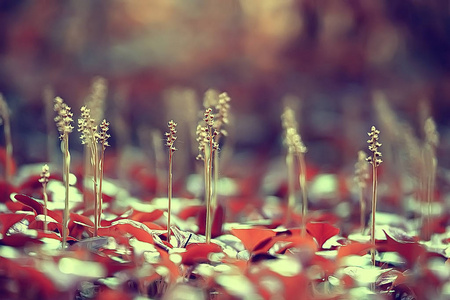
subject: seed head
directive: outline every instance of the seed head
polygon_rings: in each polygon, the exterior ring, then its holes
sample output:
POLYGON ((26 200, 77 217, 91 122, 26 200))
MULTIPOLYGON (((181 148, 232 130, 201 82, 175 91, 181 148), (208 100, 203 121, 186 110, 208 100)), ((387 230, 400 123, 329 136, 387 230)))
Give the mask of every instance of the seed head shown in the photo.
POLYGON ((73 112, 72 114, 71 109, 60 97, 56 97, 54 101, 54 110, 57 114, 57 115, 54 120, 55 120, 57 128, 60 134, 60 137, 61 141, 64 137, 64 136, 72 132, 73 128, 72 124, 73 120, 72 118, 73 116, 73 112))
POLYGON ((166 139, 166 145, 172 153, 173 152, 177 150, 174 146, 174 142, 176 141, 177 137, 176 135, 177 131, 176 129, 177 123, 176 123, 172 120, 168 122, 168 124, 169 132, 167 132, 165 133, 166 139))
POLYGON ((213 89, 209 89, 205 92, 203 100, 203 105, 206 110, 206 108, 215 107, 219 102, 219 93, 217 90, 213 89))
POLYGON ((85 101, 86 106, 90 108, 91 115, 93 119, 97 122, 102 120, 104 111, 105 101, 107 94, 108 88, 108 84, 106 79, 102 77, 95 77, 92 81, 91 86, 91 90, 89 95, 85 101))
POLYGON ((214 123, 214 129, 215 129, 219 132, 225 136, 227 135, 227 131, 221 127, 229 123, 228 117, 229 113, 230 106, 229 101, 230 103, 231 99, 226 92, 219 94, 219 99, 217 104, 215 107, 217 111, 217 115, 216 119, 214 123))
POLYGON ((282 125, 285 131, 285 142, 287 146, 290 153, 296 153, 298 154, 307 152, 307 149, 304 144, 299 133, 297 131, 297 123, 295 117, 294 111, 290 108, 286 107, 284 112, 281 117, 282 121, 282 125))
POLYGON ((294 128, 296 131, 298 127, 298 125, 295 118, 295 112, 290 107, 286 106, 282 115, 281 116, 282 121, 282 125, 285 131, 286 131, 290 128, 294 128))
POLYGON ((378 151, 378 148, 383 145, 382 144, 378 142, 379 138, 379 133, 381 132, 374 127, 376 126, 372 126, 371 128, 371 132, 368 133, 369 137, 371 137, 367 141, 369 150, 373 153, 372 156, 367 157, 366 160, 370 163, 376 167, 377 167, 382 163, 382 159, 380 157, 382 156, 381 152, 378 151))
POLYGON ((93 143, 94 145, 97 144, 98 138, 99 138, 99 134, 97 132, 97 127, 95 124, 95 120, 91 117, 90 110, 86 106, 82 106, 81 109, 81 116, 79 120, 78 118, 78 131, 82 133, 80 137, 82 141, 82 144, 86 144, 93 143))
POLYGON ((104 147, 110 146, 107 140, 110 136, 107 132, 109 129, 109 122, 107 122, 104 118, 101 124, 100 123, 100 128, 101 130, 98 137, 99 141, 102 145, 104 147))
POLYGON ((49 167, 46 163, 42 168, 42 172, 40 173, 40 177, 38 181, 43 184, 44 184, 48 183, 50 175, 49 168, 49 167))
POLYGON ((214 115, 211 108, 209 108, 205 111, 203 120, 204 120, 208 128, 209 127, 213 127, 214 125, 214 115))
POLYGON ((202 124, 198 124, 196 131, 197 138, 196 139, 199 144, 198 148, 199 150, 199 154, 196 158, 200 160, 204 160, 204 156, 206 147, 209 147, 212 152, 219 149, 219 146, 215 139, 220 133, 214 128, 214 115, 211 108, 207 108, 205 111, 203 120, 205 124, 203 127, 202 124))

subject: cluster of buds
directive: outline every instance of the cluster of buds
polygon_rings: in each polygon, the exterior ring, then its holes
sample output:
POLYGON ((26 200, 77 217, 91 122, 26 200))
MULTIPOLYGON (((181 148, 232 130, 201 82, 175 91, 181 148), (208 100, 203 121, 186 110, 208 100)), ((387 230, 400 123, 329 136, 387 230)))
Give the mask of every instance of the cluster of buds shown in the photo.
POLYGON ((73 116, 73 112, 72 114, 71 109, 60 97, 56 97, 54 101, 54 110, 57 114, 57 115, 54 120, 55 120, 57 128, 60 134, 60 137, 61 141, 64 137, 64 136, 72 132, 73 128, 72 124, 73 120, 72 118, 73 116))
POLYGON ((43 184, 47 184, 49 181, 50 176, 49 167, 46 163, 42 168, 42 172, 40 173, 40 177, 38 181, 43 184))
POLYGON ((219 102, 219 93, 217 90, 213 89, 209 89, 205 92, 203 100, 203 106, 205 109, 211 107, 215 107, 219 102))
POLYGON ((205 111, 203 120, 207 126, 198 125, 196 132, 197 136, 197 140, 199 144, 199 154, 196 159, 204 160, 204 155, 206 148, 209 145, 211 152, 218 150, 219 146, 215 140, 216 136, 220 133, 214 129, 214 115, 211 108, 209 108, 205 111))
POLYGON ((297 131, 297 123, 295 117, 294 111, 290 108, 286 107, 284 112, 281 117, 282 119, 282 124, 285 131, 285 142, 288 148, 289 153, 296 153, 298 154, 303 153, 303 154, 307 152, 307 149, 304 144, 299 133, 297 131))
POLYGON ((364 152, 364 151, 359 150, 361 151, 358 151, 358 160, 356 164, 355 165, 355 174, 354 179, 356 183, 361 189, 365 188, 367 184, 367 180, 369 179, 369 168, 366 162, 366 156, 364 152))
POLYGON ((104 110, 105 101, 108 89, 107 82, 105 78, 99 77, 95 77, 92 82, 90 95, 88 97, 85 102, 88 107, 89 107, 91 111, 91 115, 93 119, 98 121, 102 119, 104 110))
POLYGON ((368 134, 370 138, 367 142, 369 144, 368 149, 373 153, 372 156, 367 157, 366 160, 370 163, 375 167, 377 167, 382 163, 382 159, 380 157, 382 156, 381 152, 378 151, 378 149, 382 144, 378 142, 379 138, 379 133, 381 132, 374 127, 376 126, 372 126, 371 128, 371 132, 368 133, 368 134))
POLYGON ((281 114, 282 126, 286 133, 289 128, 293 128, 296 129, 298 126, 297 122, 296 122, 294 110, 287 106, 286 106, 282 115, 281 114))
POLYGON ((229 103, 231 99, 226 92, 219 94, 218 104, 215 107, 217 111, 217 115, 216 119, 214 123, 214 129, 215 129, 219 132, 225 136, 227 135, 227 131, 221 127, 229 123, 228 117, 229 113, 230 105, 229 103))
POLYGON ((99 140, 102 145, 102 147, 105 147, 110 146, 107 140, 110 136, 107 132, 109 129, 109 122, 107 122, 104 118, 101 124, 100 123, 100 128, 101 130, 98 137, 99 140))
POLYGON ((176 141, 177 137, 176 135, 177 131, 176 129, 177 123, 176 123, 172 120, 168 122, 168 124, 169 132, 167 132, 165 133, 166 139, 166 145, 172 153, 173 152, 177 150, 174 146, 174 142, 176 141))
POLYGON ((78 118, 78 131, 81 132, 81 136, 82 144, 87 144, 91 143, 96 145, 99 137, 99 135, 97 132, 97 126, 95 125, 95 121, 92 117, 91 119, 90 108, 89 110, 86 106, 82 106, 84 107, 81 107, 81 116, 79 120, 78 118))

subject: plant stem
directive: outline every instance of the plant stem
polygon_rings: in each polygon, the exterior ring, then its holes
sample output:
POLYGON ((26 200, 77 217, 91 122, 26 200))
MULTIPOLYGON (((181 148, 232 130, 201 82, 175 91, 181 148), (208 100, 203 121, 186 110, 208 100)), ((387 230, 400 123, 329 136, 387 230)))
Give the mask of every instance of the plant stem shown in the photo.
MULTIPOLYGON (((370 235, 372 248, 371 251, 371 258, 373 266, 375 266, 375 244, 376 246, 375 239, 375 219, 376 213, 377 191, 377 167, 375 163, 374 162, 372 169, 373 180, 372 201, 372 212, 371 233, 371 237, 370 235)), ((377 158, 374 153, 371 161, 375 162, 377 158)))
POLYGON ((46 189, 46 185, 47 185, 44 181, 43 185, 43 189, 44 207, 44 232, 46 232, 48 231, 47 214, 48 214, 47 209, 48 201, 48 197, 46 189))
POLYGON ((211 239, 212 231, 212 221, 214 210, 213 211, 212 198, 212 172, 213 162, 213 158, 215 154, 213 151, 212 141, 210 144, 209 167, 208 165, 209 173, 209 202, 210 202, 208 210, 209 214, 209 218, 207 218, 208 229, 209 235, 208 234, 209 239, 211 239))
POLYGON ((95 197, 94 204, 94 237, 97 237, 98 233, 99 221, 99 206, 98 183, 98 158, 97 145, 93 143, 91 145, 92 156, 93 174, 94 199, 95 197))
POLYGON ((306 166, 304 157, 303 153, 299 153, 298 156, 300 173, 299 174, 299 180, 300 186, 302 193, 302 203, 303 201, 302 210, 302 235, 306 235, 306 218, 308 210, 307 192, 306 189, 306 166))
POLYGON ((286 156, 286 162, 288 174, 288 204, 286 218, 286 226, 289 226, 292 217, 292 213, 294 209, 295 205, 295 177, 294 156, 292 152, 290 151, 289 150, 286 156))
POLYGON ((89 195, 87 187, 89 184, 89 180, 92 169, 91 162, 92 158, 90 149, 87 148, 89 147, 84 147, 83 152, 84 173, 82 185, 82 189, 83 203, 85 208, 89 207, 88 202, 91 204, 89 198, 89 202, 88 199, 88 195, 89 195))
POLYGON ((359 189, 359 193, 360 211, 360 219, 361 233, 363 233, 365 229, 365 218, 366 204, 364 198, 364 190, 361 186, 359 189))
POLYGON ((216 208, 217 206, 217 192, 219 173, 219 160, 218 153, 214 153, 213 155, 214 159, 213 169, 214 173, 213 183, 212 198, 212 208, 213 212, 216 208))
POLYGON ((102 195, 103 197, 102 188, 103 181, 104 167, 104 156, 106 147, 102 141, 102 146, 100 159, 98 164, 99 178, 98 198, 99 202, 99 208, 98 206, 99 212, 98 217, 99 219, 98 224, 101 228, 101 222, 102 210, 103 200, 102 195))
POLYGON ((211 159, 212 153, 211 148, 209 148, 205 147, 204 168, 205 166, 205 190, 206 212, 206 222, 205 231, 206 243, 210 243, 211 235, 211 225, 210 227, 211 219, 211 165, 212 161, 211 159))
POLYGON ((172 182, 173 178, 172 173, 172 157, 173 153, 172 150, 169 149, 169 163, 168 182, 168 209, 167 228, 167 240, 170 244, 171 228, 170 230, 171 214, 171 210, 172 190, 172 182))
POLYGON ((63 237, 62 248, 65 249, 67 240, 68 232, 69 207, 69 187, 70 155, 69 150, 68 135, 64 134, 63 138, 64 156, 64 165, 63 170, 64 174, 65 192, 65 206, 63 218, 63 237))

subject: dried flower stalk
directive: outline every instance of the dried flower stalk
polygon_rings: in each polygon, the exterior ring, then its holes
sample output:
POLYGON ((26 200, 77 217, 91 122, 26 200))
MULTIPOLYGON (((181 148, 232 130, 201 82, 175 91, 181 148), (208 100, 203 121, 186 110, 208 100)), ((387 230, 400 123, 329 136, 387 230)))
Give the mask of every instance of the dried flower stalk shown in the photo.
POLYGON ((44 231, 47 232, 48 230, 47 216, 48 198, 47 192, 46 188, 49 181, 50 176, 49 167, 46 163, 42 168, 42 171, 40 175, 39 181, 42 185, 42 189, 44 201, 44 231))
MULTIPOLYGON (((219 94, 218 98, 218 102, 215 107, 217 112, 216 117, 214 121, 214 128, 219 134, 215 137, 215 141, 218 145, 221 136, 227 136, 228 132, 226 131, 225 127, 229 122, 228 115, 229 117, 230 103, 231 99, 226 92, 219 94)), ((213 168, 214 174, 213 174, 214 181, 212 199, 212 207, 213 211, 217 208, 217 189, 219 177, 219 157, 218 153, 214 153, 214 164, 213 168)))
POLYGON ((70 163, 69 140, 69 134, 74 130, 72 125, 73 121, 73 114, 70 107, 59 97, 56 97, 54 101, 54 110, 57 114, 55 118, 56 125, 60 135, 59 137, 62 142, 61 148, 63 155, 63 175, 65 187, 65 206, 63 218, 63 235, 62 248, 64 249, 66 246, 68 231, 69 207, 69 185, 70 163))
POLYGON ((177 124, 172 120, 168 122, 169 132, 165 132, 166 140, 166 145, 169 150, 169 160, 168 183, 168 207, 167 230, 167 240, 170 244, 171 228, 170 230, 171 222, 171 208, 173 177, 172 171, 173 159, 173 155, 176 150, 174 143, 177 138, 176 134, 177 132, 176 128, 177 124))
POLYGON ((90 108, 91 116, 94 120, 99 121, 103 119, 105 103, 106 98, 108 90, 108 84, 105 78, 101 77, 95 77, 92 81, 90 93, 85 101, 86 106, 90 108))
POLYGON ((104 167, 105 153, 106 147, 110 146, 108 142, 108 138, 111 136, 108 133, 109 128, 109 124, 104 118, 102 122, 100 125, 100 131, 98 139, 100 143, 101 147, 100 152, 100 159, 98 163, 99 180, 98 197, 99 201, 98 224, 101 224, 101 220, 103 201, 103 194, 102 189, 103 183, 104 167))
MULTIPOLYGON (((297 130, 298 125, 295 119, 295 113, 290 107, 286 107, 281 117, 282 119, 282 123, 285 133, 285 143, 288 149, 286 157, 286 162, 288 170, 288 187, 289 191, 288 202, 288 209, 286 221, 290 222, 292 212, 295 206, 295 194, 294 173, 295 175, 294 157, 296 157, 299 165, 299 182, 302 195, 302 228, 306 229, 306 218, 308 207, 306 185, 306 167, 304 155, 307 151, 307 149, 303 143, 300 135, 297 130)), ((305 234, 305 230, 302 230, 302 234, 305 234)))
POLYGON ((13 149, 11 134, 10 123, 10 115, 9 108, 5 100, 0 93, 0 114, 1 122, 4 126, 4 130, 6 149, 6 155, 5 178, 7 182, 11 181, 13 169, 12 165, 13 149))
POLYGON ((379 136, 380 131, 376 129, 376 127, 372 125, 371 130, 368 134, 370 138, 367 142, 369 144, 368 148, 373 154, 365 159, 372 165, 372 179, 373 183, 372 196, 372 212, 371 233, 371 237, 370 235, 372 247, 371 252, 371 258, 373 266, 375 266, 375 221, 377 198, 377 186, 378 182, 377 175, 377 170, 379 166, 382 162, 381 156, 383 155, 377 150, 382 144, 378 142, 379 136))
POLYGON ((87 146, 87 149, 89 149, 91 163, 93 171, 94 204, 94 236, 98 236, 97 235, 99 224, 99 205, 98 182, 99 169, 98 166, 98 156, 99 158, 97 143, 98 143, 99 135, 97 131, 97 127, 95 124, 95 120, 91 117, 90 113, 90 109, 85 106, 81 107, 81 117, 78 121, 78 131, 82 133, 81 136, 82 144, 87 146))
MULTIPOLYGON (((85 100, 85 107, 89 108, 90 116, 94 123, 94 125, 98 126, 100 125, 99 121, 103 119, 105 103, 106 98, 108 89, 107 82, 103 77, 95 77, 92 81, 89 95, 87 97, 85 100)), ((85 147, 83 155, 84 157, 84 171, 83 196, 83 200, 86 207, 87 205, 87 200, 88 196, 87 191, 85 187, 89 185, 89 178, 94 175, 92 160, 93 160, 92 153, 89 149, 89 147, 85 147)))
POLYGON ((211 188, 212 182, 212 172, 213 156, 215 151, 219 148, 218 144, 215 140, 216 136, 219 134, 217 130, 214 129, 214 115, 211 108, 205 109, 203 120, 205 124, 203 127, 200 123, 197 128, 197 140, 199 144, 199 154, 196 158, 204 161, 205 189, 205 199, 207 211, 206 216, 206 230, 205 234, 207 243, 210 243, 211 237, 212 215, 212 209, 211 200, 212 192, 211 188))

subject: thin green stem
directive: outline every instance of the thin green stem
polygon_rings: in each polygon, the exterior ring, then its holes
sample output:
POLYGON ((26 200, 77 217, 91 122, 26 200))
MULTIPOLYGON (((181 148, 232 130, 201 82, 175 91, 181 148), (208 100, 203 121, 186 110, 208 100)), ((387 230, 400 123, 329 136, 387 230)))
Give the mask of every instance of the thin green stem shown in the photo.
POLYGON ((48 197, 46 189, 47 184, 45 182, 41 185, 43 185, 43 189, 44 207, 44 232, 47 232, 48 230, 47 216, 48 214, 47 210, 48 202, 48 197))
POLYGON ((302 210, 302 235, 306 234, 306 221, 308 209, 307 191, 306 188, 306 166, 304 157, 303 153, 299 153, 298 157, 299 163, 299 170, 300 168, 299 176, 299 180, 300 186, 302 193, 302 203, 303 201, 302 210))
POLYGON ((171 230, 170 228, 171 224, 171 210, 172 190, 172 182, 173 178, 172 171, 172 159, 173 151, 169 149, 169 163, 168 182, 168 208, 167 227, 167 240, 170 244, 171 230))
POLYGON ((361 233, 363 233, 365 229, 365 219, 366 203, 364 197, 364 188, 360 187, 359 189, 359 193, 360 211, 360 219, 361 233))
POLYGON ((99 219, 98 224, 101 228, 102 205, 103 207, 103 195, 102 188, 103 184, 104 164, 104 159, 106 146, 102 142, 101 154, 98 167, 99 169, 99 185, 98 192, 99 208, 98 206, 99 212, 98 217, 99 219))
POLYGON ((371 251, 371 255, 372 265, 375 266, 375 245, 376 247, 375 238, 375 226, 376 222, 375 218, 376 214, 377 194, 377 186, 378 182, 377 177, 377 168, 376 163, 375 163, 377 158, 374 153, 372 159, 373 163, 372 174, 373 179, 372 200, 372 212, 371 229, 371 233, 370 238, 372 247, 371 251))
POLYGON ((206 243, 210 243, 211 235, 211 229, 210 225, 211 217, 211 155, 212 153, 210 148, 205 147, 204 165, 205 169, 205 190, 206 212, 206 222, 205 231, 206 243))
POLYGON ((70 159, 69 146, 68 135, 64 134, 63 138, 64 164, 63 170, 64 174, 65 194, 65 205, 63 219, 63 237, 62 248, 65 249, 67 240, 68 232, 69 209, 69 186, 70 164, 70 159))
POLYGON ((295 175, 294 156, 292 152, 290 151, 289 150, 286 156, 286 160, 288 181, 288 204, 286 218, 286 224, 288 227, 291 220, 295 205, 295 175))
POLYGON ((82 188, 83 188, 82 193, 83 199, 83 203, 85 207, 88 207, 88 195, 89 195, 87 187, 89 183, 89 180, 92 168, 91 163, 92 158, 91 157, 91 153, 90 149, 87 148, 89 147, 84 147, 83 151, 84 165, 84 172, 82 188))
POLYGON ((92 149, 91 150, 93 153, 92 166, 93 164, 93 178, 94 196, 95 200, 94 201, 94 236, 95 238, 98 234, 99 220, 99 207, 98 186, 98 158, 97 145, 93 143, 91 145, 92 149))
POLYGON ((219 176, 219 160, 218 153, 214 153, 213 155, 214 159, 213 169, 214 173, 213 174, 214 176, 213 180, 212 199, 212 210, 215 210, 217 206, 217 192, 219 176))
POLYGON ((208 236, 210 241, 212 233, 212 219, 214 211, 213 212, 212 197, 212 174, 213 160, 214 154, 213 150, 212 141, 210 144, 210 149, 209 164, 208 168, 209 170, 209 178, 208 176, 209 182, 209 200, 208 215, 207 222, 209 235, 208 236))

